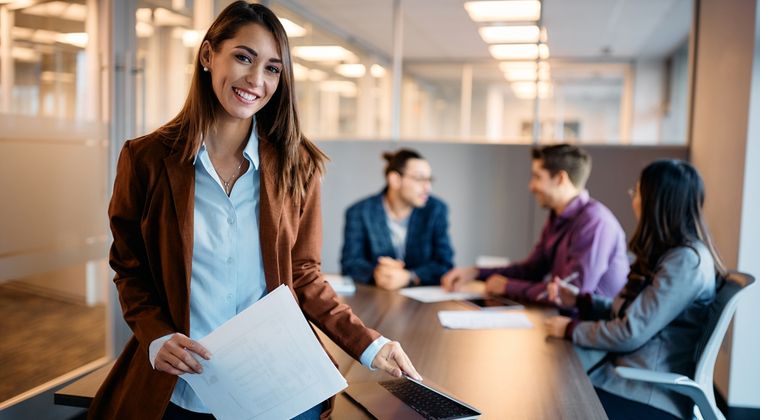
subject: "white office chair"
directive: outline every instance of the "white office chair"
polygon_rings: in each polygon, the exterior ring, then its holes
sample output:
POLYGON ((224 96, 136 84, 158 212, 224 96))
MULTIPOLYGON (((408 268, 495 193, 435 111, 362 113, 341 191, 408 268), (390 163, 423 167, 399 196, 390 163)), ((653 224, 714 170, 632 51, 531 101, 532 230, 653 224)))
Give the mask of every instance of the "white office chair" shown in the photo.
POLYGON ((626 379, 649 382, 690 397, 695 402, 694 416, 699 419, 710 420, 726 420, 716 405, 713 384, 713 374, 716 358, 728 326, 735 312, 740 297, 755 280, 752 275, 736 272, 731 272, 723 285, 717 292, 715 300, 709 307, 710 313, 705 336, 697 349, 699 355, 696 365, 694 379, 678 374, 623 367, 616 367, 616 373, 626 379))

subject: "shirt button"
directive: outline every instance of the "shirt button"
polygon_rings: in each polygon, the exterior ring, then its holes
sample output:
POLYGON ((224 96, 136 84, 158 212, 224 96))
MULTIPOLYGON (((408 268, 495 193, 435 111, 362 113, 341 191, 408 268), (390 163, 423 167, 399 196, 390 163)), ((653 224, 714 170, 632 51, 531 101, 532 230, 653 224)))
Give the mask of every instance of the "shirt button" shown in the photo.
POLYGON ((227 220, 230 225, 234 224, 234 218, 230 216, 227 220))
POLYGON ((227 300, 229 301, 232 300, 232 294, 228 294, 227 296, 227 300))
POLYGON ((233 262, 233 258, 232 257, 228 257, 226 261, 229 265, 230 264, 233 262))

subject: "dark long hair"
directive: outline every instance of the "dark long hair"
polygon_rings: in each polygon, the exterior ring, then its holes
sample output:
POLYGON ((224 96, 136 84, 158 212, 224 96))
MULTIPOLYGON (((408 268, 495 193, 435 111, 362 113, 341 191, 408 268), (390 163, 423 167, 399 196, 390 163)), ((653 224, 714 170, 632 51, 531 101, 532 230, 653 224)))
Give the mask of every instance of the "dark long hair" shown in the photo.
MULTIPOLYGON (((277 44, 283 66, 278 87, 269 102, 255 115, 258 134, 274 145, 278 155, 277 168, 278 194, 288 194, 298 203, 305 194, 308 182, 314 176, 323 174, 326 155, 304 136, 300 128, 293 85, 294 79, 289 44, 285 30, 274 13, 263 5, 237 1, 225 8, 214 21, 204 37, 214 51, 218 51, 224 41, 233 38, 241 27, 253 23, 261 25, 271 32, 277 44)), ((202 137, 214 126, 217 116, 223 109, 212 88, 210 73, 203 71, 199 52, 196 56, 194 70, 190 90, 183 108, 175 118, 157 130, 159 134, 179 142, 184 141, 183 159, 191 161, 197 154, 202 142, 202 137)))
POLYGON ((676 160, 658 160, 645 167, 641 173, 638 184, 641 208, 640 220, 629 244, 629 249, 636 256, 631 268, 628 281, 622 293, 627 298, 634 298, 651 280, 663 255, 671 249, 684 246, 693 247, 694 241, 701 241, 706 245, 714 260, 716 274, 725 275, 726 270, 714 247, 703 217, 704 184, 697 170, 687 162, 676 160))

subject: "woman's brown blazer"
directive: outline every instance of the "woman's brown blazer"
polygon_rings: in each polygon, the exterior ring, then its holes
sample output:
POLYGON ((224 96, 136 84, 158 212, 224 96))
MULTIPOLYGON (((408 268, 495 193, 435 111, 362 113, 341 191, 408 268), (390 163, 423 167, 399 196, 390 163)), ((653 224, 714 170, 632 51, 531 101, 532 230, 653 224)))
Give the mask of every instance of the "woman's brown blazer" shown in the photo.
MULTIPOLYGON (((181 159, 181 146, 154 133, 125 143, 119 158, 113 193, 109 208, 110 224, 114 240, 110 253, 110 264, 116 274, 114 278, 124 318, 134 333, 91 403, 88 419, 161 419, 178 377, 154 370, 148 359, 148 347, 153 340, 174 332, 189 334, 189 299, 193 238, 195 168, 192 163, 181 159)), ((320 275, 321 241, 320 178, 310 180, 306 195, 299 207, 287 196, 279 195, 276 186, 276 151, 271 143, 262 137, 259 142, 260 166, 260 237, 267 290, 271 291, 283 283, 291 289, 305 316, 354 358, 358 358, 366 347, 380 335, 376 331, 366 328, 347 305, 339 303, 335 294, 320 275)), ((328 416, 332 402, 323 417, 328 416)))

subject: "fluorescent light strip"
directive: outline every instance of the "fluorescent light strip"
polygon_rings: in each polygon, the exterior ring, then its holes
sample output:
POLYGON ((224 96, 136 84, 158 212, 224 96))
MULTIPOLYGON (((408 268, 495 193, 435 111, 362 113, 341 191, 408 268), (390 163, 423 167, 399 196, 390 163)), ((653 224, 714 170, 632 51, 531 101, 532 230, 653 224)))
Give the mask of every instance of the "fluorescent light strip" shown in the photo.
POLYGON ((335 71, 339 74, 345 77, 350 78, 359 78, 365 75, 366 69, 364 65, 360 64, 341 64, 335 67, 335 71))
POLYGON ((538 43, 540 35, 540 31, 538 26, 532 25, 530 26, 487 26, 479 28, 480 35, 485 42, 489 44, 510 43, 538 43))
POLYGON ((307 32, 305 28, 301 26, 286 18, 279 18, 279 19, 285 30, 288 37, 300 37, 304 36, 307 32))
POLYGON ((385 68, 377 64, 373 64, 370 68, 370 72, 373 77, 378 78, 383 77, 386 73, 386 72, 385 68))
POLYGON ((350 81, 327 80, 320 84, 320 90, 327 92, 334 92, 339 94, 345 97, 355 97, 357 94, 357 87, 355 83, 350 81))
POLYGON ((326 46, 297 46, 292 48, 293 56, 309 61, 326 62, 355 61, 358 60, 357 56, 350 51, 340 46, 332 45, 326 46))
POLYGON ((502 62, 499 66, 508 81, 536 81, 537 77, 538 80, 545 81, 550 79, 550 68, 549 63, 545 62, 536 63, 535 61, 520 61, 516 62, 502 62))
POLYGON ((534 60, 539 58, 544 59, 549 58, 549 48, 544 44, 499 44, 489 46, 489 51, 494 58, 498 60, 534 60))
POLYGON ((538 98, 544 99, 552 96, 552 85, 547 82, 513 82, 509 85, 516 97, 520 99, 535 99, 538 92, 538 98))
POLYGON ((63 2, 65 1, 51 1, 53 2, 41 3, 20 10, 25 14, 44 17, 55 17, 75 21, 84 22, 87 15, 87 7, 82 4, 63 2))
POLYGON ((464 6, 470 17, 473 21, 480 22, 521 22, 538 21, 540 17, 541 6, 540 2, 535 0, 525 1, 510 0, 508 1, 476 1, 466 2, 464 6))

